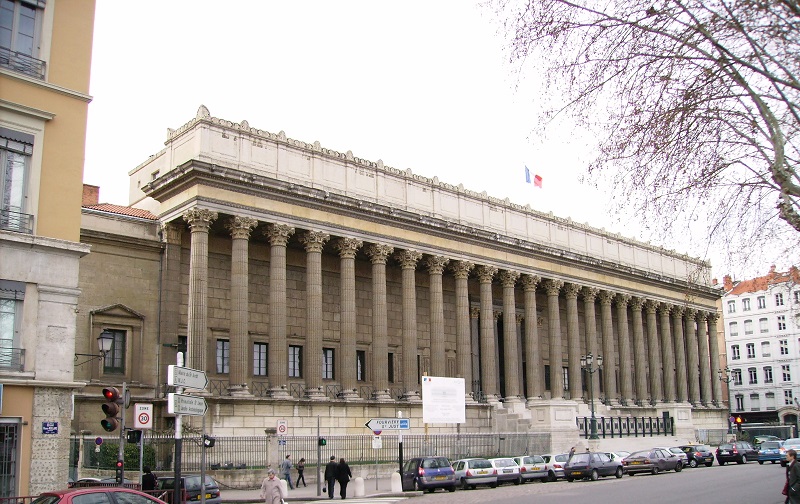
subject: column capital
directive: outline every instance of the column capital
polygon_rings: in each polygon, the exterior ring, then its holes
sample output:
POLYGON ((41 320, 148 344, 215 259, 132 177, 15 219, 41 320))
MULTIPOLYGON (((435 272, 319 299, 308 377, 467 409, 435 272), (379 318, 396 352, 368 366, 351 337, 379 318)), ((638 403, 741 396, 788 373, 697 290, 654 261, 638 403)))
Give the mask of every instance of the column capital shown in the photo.
POLYGON ((351 259, 355 258, 356 252, 363 244, 362 240, 355 238, 348 237, 338 238, 334 244, 335 249, 339 252, 340 258, 347 259, 351 259))
POLYGON ((516 323, 518 324, 522 323, 525 317, 524 318, 524 314, 516 313, 515 315, 516 323))
POLYGON ((613 292, 606 290, 601 290, 598 296, 600 301, 601 305, 611 305, 615 296, 613 292))
POLYGON ((719 313, 715 312, 708 312, 707 317, 708 317, 708 321, 712 323, 716 323, 718 321, 719 317, 719 313))
POLYGON ((403 269, 415 269, 418 261, 422 258, 422 253, 417 251, 405 249, 395 253, 395 258, 400 264, 403 269))
POLYGON ((693 308, 689 308, 687 307, 685 311, 685 316, 686 314, 687 319, 692 319, 696 316, 697 310, 696 310, 693 308))
POLYGON ((470 272, 474 267, 474 263, 468 261, 462 260, 457 260, 450 263, 449 269, 453 272, 456 279, 464 279, 468 278, 470 272))
POLYGON ((230 232, 233 239, 249 239, 252 229, 256 227, 258 223, 257 219, 251 217, 241 216, 232 216, 225 225, 230 232))
POLYGON ((540 283, 541 279, 538 275, 525 274, 521 276, 521 282, 524 291, 535 291, 537 286, 540 283))
POLYGON ((563 288, 565 295, 566 299, 573 299, 573 300, 577 299, 579 293, 582 287, 580 285, 573 283, 565 283, 563 288))
POLYGON ((668 303, 661 302, 658 307, 658 311, 662 316, 667 315, 669 315, 672 310, 673 310, 674 306, 668 303))
POLYGON ((293 227, 285 224, 273 223, 269 223, 264 231, 264 234, 268 239, 271 245, 276 246, 286 246, 289 238, 296 231, 293 227))
POLYGON ((491 283, 493 278, 499 270, 495 267, 486 265, 482 265, 477 268, 476 272, 478 277, 479 277, 480 283, 491 283))
POLYGON ((494 320, 499 320, 501 319, 503 315, 503 311, 501 310, 493 310, 493 312, 492 312, 494 320))
POLYGON ((187 222, 193 231, 208 231, 212 222, 217 219, 218 213, 212 210, 194 207, 187 210, 182 214, 182 218, 187 222))
POLYGON ((625 307, 629 304, 632 298, 632 296, 628 294, 618 293, 615 297, 614 301, 618 306, 625 307))
POLYGON ((641 311, 643 307, 645 301, 644 298, 633 296, 630 303, 631 305, 632 310, 637 311, 641 311))
POLYGON ((480 308, 478 307, 471 307, 470 310, 470 318, 474 319, 478 319, 480 315, 480 308))
POLYGON ((673 316, 677 318, 681 318, 684 314, 685 310, 684 306, 677 305, 673 305, 672 308, 672 312, 673 316))
POLYGON ((546 279, 543 283, 548 295, 553 295, 557 296, 564 285, 564 281, 553 279, 546 279))
POLYGON ((322 252, 324 245, 330 239, 330 235, 328 233, 320 231, 307 231, 300 237, 300 241, 305 247, 306 252, 322 252))
POLYGON ((436 274, 440 275, 443 273, 445 266, 449 263, 450 259, 443 256, 435 256, 427 256, 423 262, 428 270, 429 274, 436 274))
POLYGON ((659 304, 657 301, 650 299, 646 299, 644 305, 645 309, 649 315, 649 313, 651 313, 655 314, 658 308, 659 304))
POLYGON ((162 239, 163 242, 169 245, 180 245, 182 241, 182 237, 183 227, 175 224, 171 222, 167 223, 161 223, 162 239))
POLYGON ((708 312, 701 310, 696 310, 696 312, 695 316, 697 321, 706 321, 708 316, 708 312))
POLYGON ((519 272, 510 270, 504 270, 500 272, 499 277, 502 287, 514 287, 518 278, 519 278, 520 274, 519 272))
POLYGON ((365 248, 365 253, 370 257, 372 264, 386 264, 388 258, 394 251, 394 247, 386 244, 372 244, 365 248))
POLYGON ((581 291, 581 295, 585 302, 593 303, 597 297, 600 291, 598 288, 592 287, 583 287, 581 291))

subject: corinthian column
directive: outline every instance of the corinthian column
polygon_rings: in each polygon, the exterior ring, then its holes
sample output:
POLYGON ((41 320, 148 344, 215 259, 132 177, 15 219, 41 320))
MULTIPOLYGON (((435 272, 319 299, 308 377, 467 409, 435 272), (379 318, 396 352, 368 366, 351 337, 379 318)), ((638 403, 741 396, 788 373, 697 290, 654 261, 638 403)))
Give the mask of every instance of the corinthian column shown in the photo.
POLYGON ((566 304, 567 326, 568 352, 568 371, 570 399, 577 400, 582 397, 581 369, 580 364, 581 350, 580 341, 578 311, 577 298, 582 286, 572 283, 566 283, 563 289, 565 294, 566 304))
POLYGON ((355 259, 356 252, 362 245, 362 241, 354 238, 341 238, 335 242, 335 248, 339 251, 340 259, 340 304, 341 308, 340 331, 340 345, 342 357, 342 397, 346 400, 354 400, 360 398, 357 391, 356 360, 356 326, 355 259))
POLYGON ((634 396, 633 391, 631 349, 627 309, 631 296, 626 294, 617 294, 615 301, 617 309, 618 329, 619 334, 620 374, 620 383, 621 403, 624 405, 631 404, 634 396))
POLYGON ((647 386, 647 355, 645 349, 643 330, 642 310, 644 302, 642 298, 636 297, 631 298, 631 310, 633 321, 634 361, 635 384, 637 403, 642 406, 648 397, 647 386))
POLYGON ((679 402, 684 402, 688 400, 687 383, 687 368, 683 329, 684 325, 683 321, 684 307, 674 305, 672 310, 673 316, 673 329, 674 333, 673 338, 675 350, 676 366, 676 400, 679 402))
POLYGON ((660 316, 661 327, 661 343, 663 362, 664 400, 668 402, 674 402, 676 399, 676 377, 674 372, 675 366, 674 349, 671 341, 670 316, 671 306, 665 303, 661 303, 658 308, 660 316))
POLYGON ((518 403, 520 398, 519 383, 519 376, 520 372, 516 323, 515 285, 520 274, 515 271, 504 270, 500 274, 500 280, 503 287, 503 348, 505 395, 505 400, 518 403))
POLYGON ((306 397, 313 400, 321 400, 325 398, 322 375, 323 361, 322 341, 323 337, 322 320, 322 283, 321 262, 323 247, 330 237, 328 233, 316 231, 308 231, 300 238, 306 249, 306 287, 307 291, 306 310, 306 325, 307 329, 306 342, 307 355, 304 362, 306 382, 306 397))
POLYGON ((191 245, 189 283, 187 343, 188 358, 186 365, 192 368, 206 371, 206 354, 208 323, 208 251, 209 229, 211 224, 217 217, 217 213, 210 210, 198 208, 192 208, 183 213, 183 219, 189 224, 191 231, 191 245))
POLYGON ((536 294, 536 287, 540 281, 540 277, 533 275, 523 275, 521 280, 524 294, 524 311, 525 357, 527 368, 526 377, 527 399, 529 403, 544 396, 544 370, 541 357, 541 346, 538 328, 536 294))
POLYGON ((559 297, 559 293, 565 282, 559 280, 551 279, 545 281, 544 285, 547 292, 548 300, 548 320, 550 347, 549 357, 550 365, 551 399, 563 399, 562 343, 560 320, 559 297))
POLYGON ((269 325, 269 332, 270 336, 269 347, 268 369, 270 386, 270 396, 274 398, 290 398, 287 388, 288 352, 286 334, 287 313, 286 292, 286 246, 289 238, 294 232, 294 228, 284 224, 269 224, 264 232, 270 243, 269 325))
POLYGON ((474 403, 472 392, 472 370, 470 336, 470 320, 468 290, 468 279, 469 273, 474 267, 473 263, 466 261, 456 261, 449 266, 455 277, 455 309, 457 361, 457 377, 464 377, 465 383, 466 402, 474 403))
POLYGON ((707 312, 702 311, 698 311, 697 315, 698 327, 699 359, 700 400, 703 405, 709 405, 712 399, 711 394, 710 359, 709 358, 709 342, 707 332, 707 312))
POLYGON ((442 256, 428 256, 424 261, 429 273, 430 314, 431 340, 431 372, 433 376, 446 376, 446 362, 444 328, 444 314, 442 284, 442 275, 445 267, 450 260, 442 256))
POLYGON ((696 310, 692 309, 687 309, 685 318, 686 326, 687 362, 687 374, 689 394, 689 401, 694 405, 699 404, 700 397, 699 388, 699 369, 698 346, 696 326, 696 310))
POLYGON ((417 357, 418 353, 417 340, 416 288, 415 277, 415 271, 417 263, 423 255, 419 251, 404 250, 396 253, 396 258, 401 265, 402 271, 402 304, 403 320, 402 327, 403 335, 402 339, 403 345, 403 384, 405 389, 403 399, 417 402, 420 398, 417 371, 417 357))
POLYGON ((480 344, 481 382, 484 393, 488 401, 496 402, 498 398, 498 393, 496 369, 497 365, 495 356, 496 350, 493 310, 492 289, 492 280, 498 269, 492 266, 481 266, 476 269, 480 284, 480 344))
POLYGON ((183 225, 179 226, 171 222, 162 224, 162 240, 164 244, 163 255, 163 266, 161 275, 162 289, 162 302, 159 309, 160 317, 159 321, 162 341, 178 343, 180 310, 182 293, 181 282, 181 257, 182 231, 183 225))
POLYGON ((388 377, 388 324, 386 274, 386 265, 389 255, 393 253, 393 247, 383 244, 374 244, 366 248, 366 253, 370 257, 372 265, 372 322, 373 334, 372 338, 373 376, 373 400, 386 401, 390 400, 388 377))
POLYGON ((720 406, 723 404, 721 381, 717 379, 720 370, 719 363, 719 352, 717 330, 718 313, 714 312, 708 313, 710 357, 711 375, 711 380, 713 384, 713 401, 715 405, 720 406))
MULTIPOLYGON (((590 353, 595 357, 601 355, 598 348, 597 331, 597 324, 595 306, 595 300, 600 291, 596 288, 589 287, 585 287, 582 291, 584 303, 585 335, 586 354, 590 353)), ((600 378, 599 373, 588 373, 587 378, 592 380, 592 389, 596 394, 600 394, 600 378)))
POLYGON ((653 404, 663 401, 663 392, 661 362, 661 355, 657 329, 657 319, 656 314, 658 303, 652 300, 647 300, 645 306, 647 317, 647 335, 649 350, 649 362, 650 380, 651 402, 653 404))
POLYGON ((612 315, 611 305, 615 295, 612 292, 603 290, 599 294, 601 309, 602 331, 603 362, 604 393, 607 404, 618 399, 616 379, 616 365, 617 361, 614 341, 612 315))
POLYGON ((251 231, 257 224, 257 220, 249 217, 235 216, 228 221, 227 225, 232 237, 231 277, 230 342, 230 365, 229 394, 234 395, 250 395, 247 384, 249 364, 248 340, 249 310, 248 279, 248 265, 249 239, 251 231))

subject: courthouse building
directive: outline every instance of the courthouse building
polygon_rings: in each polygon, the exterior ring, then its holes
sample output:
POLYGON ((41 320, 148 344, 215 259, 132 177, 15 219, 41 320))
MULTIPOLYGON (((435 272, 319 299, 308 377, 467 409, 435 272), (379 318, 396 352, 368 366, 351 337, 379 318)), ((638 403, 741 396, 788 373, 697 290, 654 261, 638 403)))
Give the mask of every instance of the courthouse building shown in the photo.
MULTIPOLYGON (((293 434, 314 434, 319 414, 325 433, 366 433, 362 423, 372 417, 395 417, 399 410, 411 418, 412 428, 421 428, 420 375, 462 377, 466 382, 467 421, 460 432, 525 431, 553 433, 554 450, 578 439, 577 417, 588 414, 588 375, 600 415, 673 416, 679 433, 693 440, 695 428, 724 428, 729 412, 720 388, 717 302, 721 292, 711 285, 709 263, 431 178, 308 143, 215 117, 202 105, 193 120, 168 134, 164 148, 130 171, 130 207, 99 204, 91 192, 83 210, 82 241, 93 249, 82 261, 78 344, 89 351, 102 331, 114 333, 114 348, 102 362, 76 370, 90 385, 76 398, 75 430, 99 431, 100 387, 127 381, 137 402, 154 402, 157 427, 170 426, 165 404, 166 365, 175 363, 175 350, 186 348, 186 365, 209 373, 207 429, 219 435, 260 435, 280 418, 288 418, 293 434), (591 375, 582 372, 582 355, 603 356, 602 370, 591 375)), ((457 425, 429 425, 433 432, 456 432, 457 425)))

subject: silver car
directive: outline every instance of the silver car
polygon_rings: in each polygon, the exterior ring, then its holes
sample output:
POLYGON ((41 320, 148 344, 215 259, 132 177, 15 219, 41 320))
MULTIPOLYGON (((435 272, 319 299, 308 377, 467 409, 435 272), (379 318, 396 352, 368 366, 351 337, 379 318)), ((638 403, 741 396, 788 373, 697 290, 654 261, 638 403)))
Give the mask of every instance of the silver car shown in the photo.
POLYGON ((513 482, 515 485, 519 485, 522 481, 519 465, 511 458, 505 457, 488 459, 497 471, 497 479, 498 483, 513 482))
POLYGON ((555 481, 558 479, 564 479, 565 477, 564 467, 568 460, 569 456, 566 452, 561 454, 546 454, 542 456, 548 466, 548 481, 555 481))
POLYGON ((520 456, 512 457, 520 468, 520 472, 523 482, 538 480, 544 482, 548 481, 548 469, 547 465, 542 457, 538 455, 529 455, 527 456, 520 456))
POLYGON ((479 485, 487 485, 493 488, 497 487, 497 471, 489 460, 481 458, 460 459, 453 463, 453 468, 455 472, 456 482, 460 485, 461 489, 465 489, 469 488, 474 489, 479 485))

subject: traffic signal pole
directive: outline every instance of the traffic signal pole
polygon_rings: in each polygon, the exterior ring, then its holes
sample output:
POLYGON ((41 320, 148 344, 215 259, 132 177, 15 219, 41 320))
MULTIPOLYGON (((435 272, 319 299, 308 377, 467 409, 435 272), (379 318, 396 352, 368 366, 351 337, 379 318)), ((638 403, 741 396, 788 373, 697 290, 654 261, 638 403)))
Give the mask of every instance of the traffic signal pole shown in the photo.
MULTIPOLYGON (((181 470, 182 448, 182 414, 176 414, 175 419, 175 449, 174 466, 173 504, 181 504, 182 500, 181 470)), ((177 352, 177 366, 184 366, 184 354, 181 352, 177 352)), ((183 387, 176 387, 176 393, 183 393, 183 387)), ((204 480, 201 484, 201 494, 204 495, 204 480)))
POLYGON ((122 410, 120 416, 120 421, 118 455, 118 461, 122 461, 122 465, 118 472, 117 479, 117 484, 121 487, 124 483, 124 447, 125 425, 125 421, 128 397, 127 392, 127 386, 126 382, 123 382, 122 387, 122 400, 123 398, 122 410))

